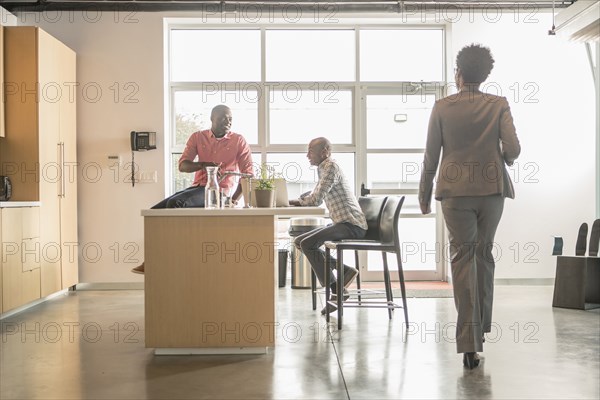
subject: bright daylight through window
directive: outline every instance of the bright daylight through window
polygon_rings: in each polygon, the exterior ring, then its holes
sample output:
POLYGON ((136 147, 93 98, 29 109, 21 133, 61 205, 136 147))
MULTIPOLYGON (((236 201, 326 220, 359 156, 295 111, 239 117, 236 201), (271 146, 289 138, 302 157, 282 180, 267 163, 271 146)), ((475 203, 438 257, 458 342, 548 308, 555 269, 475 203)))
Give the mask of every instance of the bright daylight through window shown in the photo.
MULTIPOLYGON (((338 160, 357 195, 362 184, 380 194, 406 195, 405 214, 417 215, 416 193, 425 141, 427 123, 433 103, 444 94, 445 77, 444 46, 445 37, 443 28, 398 28, 375 26, 350 26, 327 30, 294 25, 294 29, 260 27, 251 29, 195 28, 173 25, 170 30, 169 93, 171 132, 170 139, 171 159, 169 163, 172 193, 192 184, 193 175, 177 172, 177 162, 191 133, 210 127, 210 111, 216 104, 227 104, 233 111, 233 131, 242 134, 251 146, 255 165, 266 162, 274 166, 276 172, 287 179, 290 198, 311 189, 316 181, 316 169, 310 166, 305 156, 308 142, 319 135, 329 138, 333 145, 333 157, 338 160), (224 60, 216 64, 209 60, 224 60)), ((434 214, 429 217, 411 220, 411 226, 428 244, 436 241, 437 231, 434 214)), ((436 270, 435 262, 407 261, 407 270, 436 270)))

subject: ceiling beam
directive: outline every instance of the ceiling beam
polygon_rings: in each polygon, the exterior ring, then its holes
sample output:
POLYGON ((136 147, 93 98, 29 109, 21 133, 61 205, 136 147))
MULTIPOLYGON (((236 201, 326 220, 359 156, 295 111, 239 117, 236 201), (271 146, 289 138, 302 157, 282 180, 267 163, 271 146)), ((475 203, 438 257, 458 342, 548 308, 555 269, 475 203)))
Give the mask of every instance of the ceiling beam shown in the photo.
MULTIPOLYGON (((128 12, 137 11, 141 12, 174 11, 201 11, 213 14, 222 12, 245 11, 256 13, 260 11, 268 12, 281 10, 290 12, 319 10, 344 13, 357 13, 361 12, 376 13, 395 13, 412 12, 422 10, 438 10, 443 8, 484 9, 509 9, 513 10, 521 8, 525 11, 548 9, 553 9, 553 0, 547 0, 440 0, 357 0, 335 1, 296 0, 292 1, 263 0, 259 1, 247 0, 218 1, 194 0, 0 0, 0 6, 12 12, 69 10, 80 11, 121 11, 128 12)), ((566 8, 577 0, 554 0, 555 8, 566 8)))

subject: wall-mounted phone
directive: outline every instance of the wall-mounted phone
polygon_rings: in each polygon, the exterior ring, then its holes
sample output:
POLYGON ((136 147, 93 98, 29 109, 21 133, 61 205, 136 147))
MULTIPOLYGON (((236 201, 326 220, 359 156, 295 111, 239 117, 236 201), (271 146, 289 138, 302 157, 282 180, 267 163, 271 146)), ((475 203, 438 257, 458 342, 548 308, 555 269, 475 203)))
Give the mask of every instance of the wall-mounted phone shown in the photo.
POLYGON ((132 174, 131 178, 132 182, 132 187, 135 186, 135 174, 134 151, 143 151, 156 149, 156 132, 142 132, 130 131, 130 138, 132 154, 132 162, 131 166, 132 174))
POLYGON ((131 141, 131 147, 132 151, 144 151, 149 150, 156 149, 156 132, 141 132, 131 131, 130 135, 131 141))

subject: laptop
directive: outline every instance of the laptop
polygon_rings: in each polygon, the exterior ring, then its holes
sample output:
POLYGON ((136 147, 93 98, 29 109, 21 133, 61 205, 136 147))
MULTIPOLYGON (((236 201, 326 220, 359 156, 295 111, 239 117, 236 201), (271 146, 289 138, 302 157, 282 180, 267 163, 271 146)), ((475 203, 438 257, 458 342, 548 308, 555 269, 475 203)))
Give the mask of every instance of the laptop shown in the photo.
MULTIPOLYGON (((275 191, 275 195, 273 207, 289 207, 289 201, 287 187, 287 181, 283 178, 275 178, 274 183, 275 191)), ((246 202, 248 198, 248 184, 246 179, 241 179, 242 187, 242 192, 246 202)), ((256 201, 255 196, 252 196, 252 207, 256 207, 256 201)), ((252 183, 252 188, 255 189, 257 184, 257 182, 253 180, 252 183)))

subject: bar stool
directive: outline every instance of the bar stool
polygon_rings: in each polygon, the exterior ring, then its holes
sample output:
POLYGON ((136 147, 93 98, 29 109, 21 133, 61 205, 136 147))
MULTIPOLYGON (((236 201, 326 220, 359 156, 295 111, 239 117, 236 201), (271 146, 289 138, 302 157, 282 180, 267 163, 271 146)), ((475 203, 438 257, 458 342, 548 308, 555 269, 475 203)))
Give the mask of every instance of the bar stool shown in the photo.
MULTIPOLYGON (((377 251, 382 253, 386 294, 386 302, 361 300, 357 301, 348 301, 344 303, 342 294, 337 296, 337 302, 327 300, 327 304, 337 305, 338 329, 342 330, 343 307, 364 307, 387 308, 390 320, 392 316, 392 311, 396 308, 403 308, 406 326, 409 322, 407 307, 405 283, 402 264, 398 223, 401 210, 405 197, 390 196, 386 199, 380 220, 378 232, 376 236, 380 239, 369 241, 333 241, 325 242, 326 254, 326 271, 329 267, 328 262, 332 250, 336 250, 337 258, 337 280, 343 283, 343 254, 344 250, 365 251, 377 251), (394 253, 397 259, 398 271, 402 297, 402 306, 394 303, 387 260, 387 253, 394 253)), ((326 299, 330 299, 329 274, 326 274, 325 290, 326 294, 326 299)), ((326 319, 329 323, 329 313, 326 319)), ((356 292, 361 293, 361 288, 356 292)))
MULTIPOLYGON (((387 197, 359 197, 358 201, 362 211, 366 219, 368 228, 365 237, 359 241, 377 241, 381 238, 379 237, 380 229, 380 223, 384 207, 387 197)), ((312 299, 312 304, 313 310, 316 310, 316 300, 317 294, 316 283, 317 279, 313 269, 311 279, 312 299)), ((359 254, 357 249, 355 252, 355 264, 358 268, 359 262, 359 254)), ((361 287, 360 274, 357 274, 357 286, 359 290, 361 287)), ((359 292, 359 300, 362 298, 359 292)))

